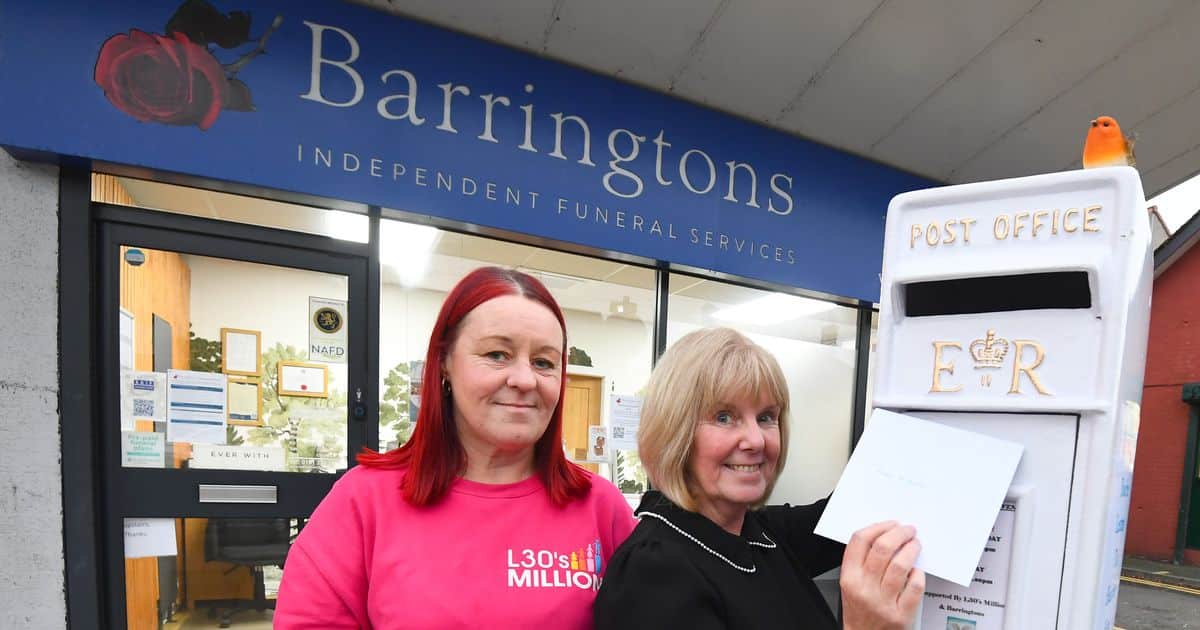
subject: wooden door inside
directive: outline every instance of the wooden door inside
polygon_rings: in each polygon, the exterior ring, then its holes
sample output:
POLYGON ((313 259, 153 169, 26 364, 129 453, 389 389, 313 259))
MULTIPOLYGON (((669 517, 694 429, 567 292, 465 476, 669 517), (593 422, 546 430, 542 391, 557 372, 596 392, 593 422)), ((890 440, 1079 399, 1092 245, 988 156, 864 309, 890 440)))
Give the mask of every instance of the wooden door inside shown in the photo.
POLYGON ((603 391, 603 377, 568 374, 563 409, 563 436, 569 457, 594 473, 598 473, 599 468, 598 464, 583 463, 586 458, 588 445, 588 426, 600 426, 603 391))

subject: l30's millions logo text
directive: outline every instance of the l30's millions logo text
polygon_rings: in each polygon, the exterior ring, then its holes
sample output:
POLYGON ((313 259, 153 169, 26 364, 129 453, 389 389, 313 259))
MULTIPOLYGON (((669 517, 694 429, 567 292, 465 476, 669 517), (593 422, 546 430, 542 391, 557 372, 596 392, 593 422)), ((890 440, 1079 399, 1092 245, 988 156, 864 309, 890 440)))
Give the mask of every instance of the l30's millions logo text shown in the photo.
POLYGON ((602 544, 598 538, 579 548, 564 552, 550 550, 512 549, 507 550, 507 587, 512 588, 572 588, 595 591, 600 587, 604 565, 602 544))
MULTIPOLYGON (((980 387, 989 388, 993 385, 994 370, 1003 370, 1005 362, 1011 360, 1010 377, 1007 394, 1022 394, 1022 386, 1026 383, 1032 384, 1038 395, 1052 396, 1042 383, 1036 371, 1045 359, 1045 349, 1039 342, 1031 340, 1008 340, 997 335, 994 329, 988 329, 984 337, 970 341, 966 347, 975 370, 979 371, 980 387)), ((957 354, 963 350, 962 342, 934 340, 933 345, 933 363, 931 393, 962 391, 962 383, 951 384, 955 373, 957 354)))

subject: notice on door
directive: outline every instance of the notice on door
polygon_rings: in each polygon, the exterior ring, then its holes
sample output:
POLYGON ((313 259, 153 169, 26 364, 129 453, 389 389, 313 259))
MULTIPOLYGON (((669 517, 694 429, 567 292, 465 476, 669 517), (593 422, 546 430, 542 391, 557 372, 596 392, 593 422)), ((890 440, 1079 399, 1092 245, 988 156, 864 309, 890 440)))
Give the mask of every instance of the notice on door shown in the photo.
POLYGON ((347 311, 347 301, 335 300, 309 296, 309 360, 331 363, 346 363, 348 339, 346 323, 347 311))
POLYGON ((924 630, 1001 630, 1003 625, 1009 574, 1016 507, 1015 503, 1005 501, 1002 505, 980 559, 970 587, 966 588, 934 576, 927 576, 925 599, 920 627, 924 630))
POLYGON ((610 420, 611 434, 609 447, 618 450, 637 451, 637 446, 636 436, 640 420, 642 401, 640 397, 617 394, 612 394, 610 400, 610 420))
POLYGON ((175 519, 169 518, 124 518, 124 549, 126 558, 135 558, 178 555, 175 523, 175 519))
POLYGON ((122 431, 121 457, 122 456, 122 467, 165 468, 165 433, 148 432, 122 431))

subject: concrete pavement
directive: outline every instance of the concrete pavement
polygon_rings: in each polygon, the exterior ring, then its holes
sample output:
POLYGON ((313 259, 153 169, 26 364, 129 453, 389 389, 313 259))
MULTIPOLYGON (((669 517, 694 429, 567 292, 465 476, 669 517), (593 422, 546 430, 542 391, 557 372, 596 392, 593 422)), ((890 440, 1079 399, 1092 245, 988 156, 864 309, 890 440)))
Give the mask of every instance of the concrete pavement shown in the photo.
POLYGON ((1200 595, 1200 566, 1178 565, 1170 563, 1131 557, 1126 557, 1123 563, 1122 576, 1135 580, 1139 580, 1193 589, 1200 595))

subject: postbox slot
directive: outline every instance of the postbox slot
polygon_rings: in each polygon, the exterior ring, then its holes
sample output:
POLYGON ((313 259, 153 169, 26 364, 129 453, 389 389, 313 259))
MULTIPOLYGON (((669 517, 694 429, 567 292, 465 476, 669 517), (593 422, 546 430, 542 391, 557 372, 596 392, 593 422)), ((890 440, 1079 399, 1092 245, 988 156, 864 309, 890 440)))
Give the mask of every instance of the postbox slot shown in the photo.
POLYGON ((1023 274, 964 278, 908 283, 903 286, 906 317, 967 314, 1046 309, 1089 309, 1093 305, 1087 271, 1058 271, 1023 274))

